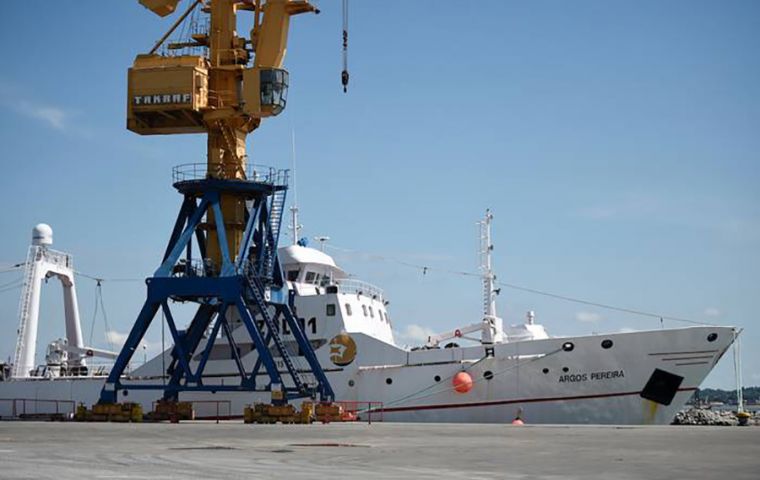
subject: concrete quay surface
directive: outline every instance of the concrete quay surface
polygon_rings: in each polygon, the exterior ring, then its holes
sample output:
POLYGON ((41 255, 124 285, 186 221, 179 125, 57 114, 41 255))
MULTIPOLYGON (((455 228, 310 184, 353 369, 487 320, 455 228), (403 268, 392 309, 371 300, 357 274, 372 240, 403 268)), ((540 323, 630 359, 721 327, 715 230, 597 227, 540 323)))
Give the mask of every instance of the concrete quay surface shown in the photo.
POLYGON ((467 479, 731 479, 760 479, 760 427, 705 427, 523 426, 463 424, 403 424, 397 423, 305 425, 246 425, 241 422, 159 424, 64 423, 37 422, 0 422, 0 479, 229 479, 233 478, 426 479, 462 478, 467 479))

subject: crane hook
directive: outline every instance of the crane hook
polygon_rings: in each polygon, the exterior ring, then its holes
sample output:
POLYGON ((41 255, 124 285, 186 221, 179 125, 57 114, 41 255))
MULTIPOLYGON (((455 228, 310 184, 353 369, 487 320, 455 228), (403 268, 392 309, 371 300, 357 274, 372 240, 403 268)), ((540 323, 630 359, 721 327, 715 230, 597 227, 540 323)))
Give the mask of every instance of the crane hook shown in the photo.
POLYGON ((343 25, 342 36, 343 44, 342 42, 343 50, 343 69, 341 73, 341 81, 344 93, 346 93, 349 81, 348 62, 348 0, 343 0, 342 5, 343 25))

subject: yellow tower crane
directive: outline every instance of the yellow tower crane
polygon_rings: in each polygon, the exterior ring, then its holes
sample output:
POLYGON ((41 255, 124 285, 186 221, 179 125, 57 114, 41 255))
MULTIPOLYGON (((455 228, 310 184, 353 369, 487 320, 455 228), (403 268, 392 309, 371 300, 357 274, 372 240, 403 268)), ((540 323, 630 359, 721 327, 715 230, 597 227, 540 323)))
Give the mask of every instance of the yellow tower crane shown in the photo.
MULTIPOLYGON (((208 133, 206 176, 223 179, 245 179, 250 172, 247 168, 246 137, 260 125, 262 118, 278 115, 285 108, 288 85, 288 73, 283 67, 291 15, 320 11, 307 0, 190 0, 191 4, 148 54, 138 54, 128 75, 128 96, 127 129, 142 135, 194 133, 208 133), (156 53, 168 38, 190 15, 199 11, 208 16, 207 26, 194 31, 186 42, 167 44, 167 51, 204 48, 204 55, 173 55, 156 53), (239 36, 237 30, 237 12, 247 12, 253 15, 253 25, 249 38, 239 36)), ((229 252, 237 252, 245 225, 243 200, 223 193, 221 203, 229 252)), ((139 0, 142 5, 162 17, 174 13, 180 0, 139 0)), ((207 232, 207 256, 217 268, 222 262, 216 231, 211 227, 207 232)), ((208 211, 206 224, 213 224, 213 212, 208 211)))

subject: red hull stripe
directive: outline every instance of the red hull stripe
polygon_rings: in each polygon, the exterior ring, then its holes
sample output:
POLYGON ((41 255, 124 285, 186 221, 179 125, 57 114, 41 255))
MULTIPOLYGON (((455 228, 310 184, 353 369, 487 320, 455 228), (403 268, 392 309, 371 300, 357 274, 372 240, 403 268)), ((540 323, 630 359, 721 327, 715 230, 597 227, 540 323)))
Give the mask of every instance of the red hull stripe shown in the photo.
MULTIPOLYGON (((373 412, 380 412, 387 413, 409 411, 461 408, 481 407, 513 404, 579 400, 588 399, 594 399, 635 395, 639 395, 641 391, 623 392, 604 394, 585 395, 561 397, 532 398, 522 399, 464 403, 450 404, 438 404, 411 406, 391 407, 373 410, 373 412)), ((680 392, 697 390, 696 386, 687 388, 678 388, 680 392)))

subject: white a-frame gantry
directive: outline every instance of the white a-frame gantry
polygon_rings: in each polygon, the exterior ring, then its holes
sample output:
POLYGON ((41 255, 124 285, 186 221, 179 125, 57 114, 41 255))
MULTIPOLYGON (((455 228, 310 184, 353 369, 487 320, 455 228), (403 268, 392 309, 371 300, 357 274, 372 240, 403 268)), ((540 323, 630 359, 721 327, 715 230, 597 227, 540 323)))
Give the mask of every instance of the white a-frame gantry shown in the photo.
MULTIPOLYGON (((67 344, 83 352, 84 347, 80 323, 72 256, 68 254, 50 249, 53 240, 51 227, 45 224, 40 224, 33 228, 33 236, 25 266, 24 281, 19 307, 19 327, 12 372, 12 378, 29 378, 36 366, 35 361, 41 290, 43 281, 51 277, 57 277, 61 282, 63 289, 67 344)), ((83 353, 70 353, 68 359, 68 367, 81 367, 85 365, 83 353)))

